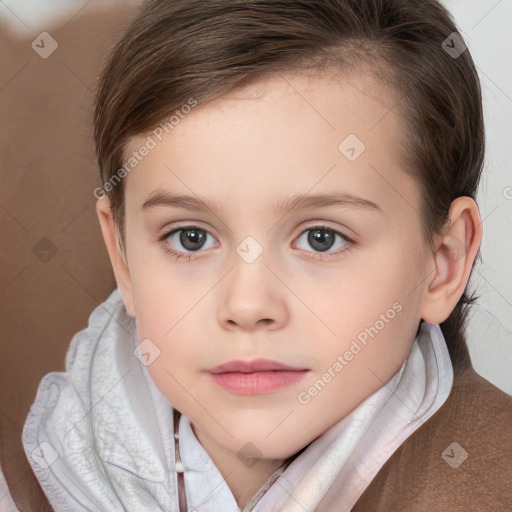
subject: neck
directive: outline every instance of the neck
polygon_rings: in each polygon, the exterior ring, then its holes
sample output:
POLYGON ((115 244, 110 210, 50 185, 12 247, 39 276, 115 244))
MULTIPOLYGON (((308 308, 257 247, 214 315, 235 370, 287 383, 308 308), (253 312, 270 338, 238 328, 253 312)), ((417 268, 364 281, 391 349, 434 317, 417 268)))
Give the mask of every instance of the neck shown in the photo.
POLYGON ((234 497, 239 507, 243 508, 254 495, 265 483, 277 469, 281 467, 285 461, 280 459, 260 459, 258 460, 247 458, 240 459, 237 454, 223 448, 201 431, 192 425, 192 429, 196 437, 210 457, 226 482, 234 497))

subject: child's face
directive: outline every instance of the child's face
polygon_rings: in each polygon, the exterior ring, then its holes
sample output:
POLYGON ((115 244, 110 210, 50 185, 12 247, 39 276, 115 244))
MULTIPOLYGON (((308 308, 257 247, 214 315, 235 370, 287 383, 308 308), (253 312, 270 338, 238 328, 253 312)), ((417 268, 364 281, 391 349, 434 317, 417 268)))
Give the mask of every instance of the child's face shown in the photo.
MULTIPOLYGON (((399 131, 401 122, 391 108, 398 99, 365 78, 337 79, 279 76, 193 110, 126 177, 126 228, 129 283, 122 291, 129 313, 136 316, 139 340, 150 339, 151 360, 160 349, 160 354, 147 368, 162 394, 191 420, 201 442, 235 453, 250 441, 266 458, 284 458, 294 453, 332 426, 390 379, 406 360, 420 320, 426 280, 433 270, 432 253, 422 238, 419 189, 404 169, 399 131), (212 377, 211 370, 230 361, 253 361, 261 358, 281 363, 303 371, 212 377), (348 199, 335 205, 309 202, 296 209, 276 209, 277 205, 292 205, 296 195, 319 196, 328 194, 348 199), (191 198, 179 204, 142 207, 156 191, 191 198), (181 231, 162 241, 156 241, 163 233, 192 226, 202 231, 181 231), (212 209, 200 210, 193 205, 201 197, 212 209), (183 254, 179 260, 166 251, 166 247, 183 254)), ((144 145, 146 136, 132 140, 127 156, 144 145)))

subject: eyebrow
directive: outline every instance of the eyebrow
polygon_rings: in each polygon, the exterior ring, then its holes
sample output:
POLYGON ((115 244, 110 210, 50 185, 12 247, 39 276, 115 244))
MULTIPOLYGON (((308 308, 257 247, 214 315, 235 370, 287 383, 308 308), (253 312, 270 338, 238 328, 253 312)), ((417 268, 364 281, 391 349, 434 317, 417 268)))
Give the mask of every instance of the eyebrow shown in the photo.
MULTIPOLYGON (((300 194, 294 195, 284 199, 274 205, 274 209, 281 214, 287 213, 296 210, 318 207, 339 206, 349 206, 357 208, 378 211, 382 212, 382 209, 374 202, 346 192, 330 192, 332 193, 310 194, 312 195, 300 194)), ((146 211, 156 207, 169 207, 180 208, 195 211, 217 211, 221 210, 221 203, 211 204, 203 198, 179 194, 174 194, 160 190, 155 190, 143 204, 141 210, 146 211)))

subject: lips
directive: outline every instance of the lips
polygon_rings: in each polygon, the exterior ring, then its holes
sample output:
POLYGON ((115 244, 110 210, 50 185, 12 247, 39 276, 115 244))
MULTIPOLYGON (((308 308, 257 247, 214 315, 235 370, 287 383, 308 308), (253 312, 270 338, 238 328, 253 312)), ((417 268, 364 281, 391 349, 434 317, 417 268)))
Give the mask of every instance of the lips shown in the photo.
POLYGON ((215 383, 224 389, 235 394, 252 395, 267 393, 275 391, 281 388, 290 386, 302 379, 309 370, 304 368, 299 368, 291 366, 275 361, 263 359, 258 359, 251 361, 243 361, 239 360, 226 363, 212 369, 208 372, 215 383))
POLYGON ((210 373, 228 373, 232 372, 247 373, 273 371, 297 371, 304 370, 304 368, 298 368, 286 365, 275 361, 263 359, 259 359, 251 361, 244 361, 240 360, 232 361, 216 367, 210 370, 210 373))

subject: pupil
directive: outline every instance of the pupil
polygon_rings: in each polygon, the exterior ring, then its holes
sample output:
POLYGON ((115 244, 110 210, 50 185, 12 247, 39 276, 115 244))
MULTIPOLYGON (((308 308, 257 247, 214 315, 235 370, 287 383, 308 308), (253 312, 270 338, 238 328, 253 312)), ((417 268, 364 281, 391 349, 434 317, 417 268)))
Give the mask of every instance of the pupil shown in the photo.
POLYGON ((308 236, 308 241, 313 248, 319 251, 323 252, 329 249, 333 246, 334 242, 334 235, 333 231, 325 229, 317 229, 315 230, 311 230, 308 236))
POLYGON ((200 249, 204 245, 206 236, 204 231, 196 229, 189 229, 185 230, 182 230, 180 234, 180 241, 183 246, 188 250, 193 250, 200 249))

